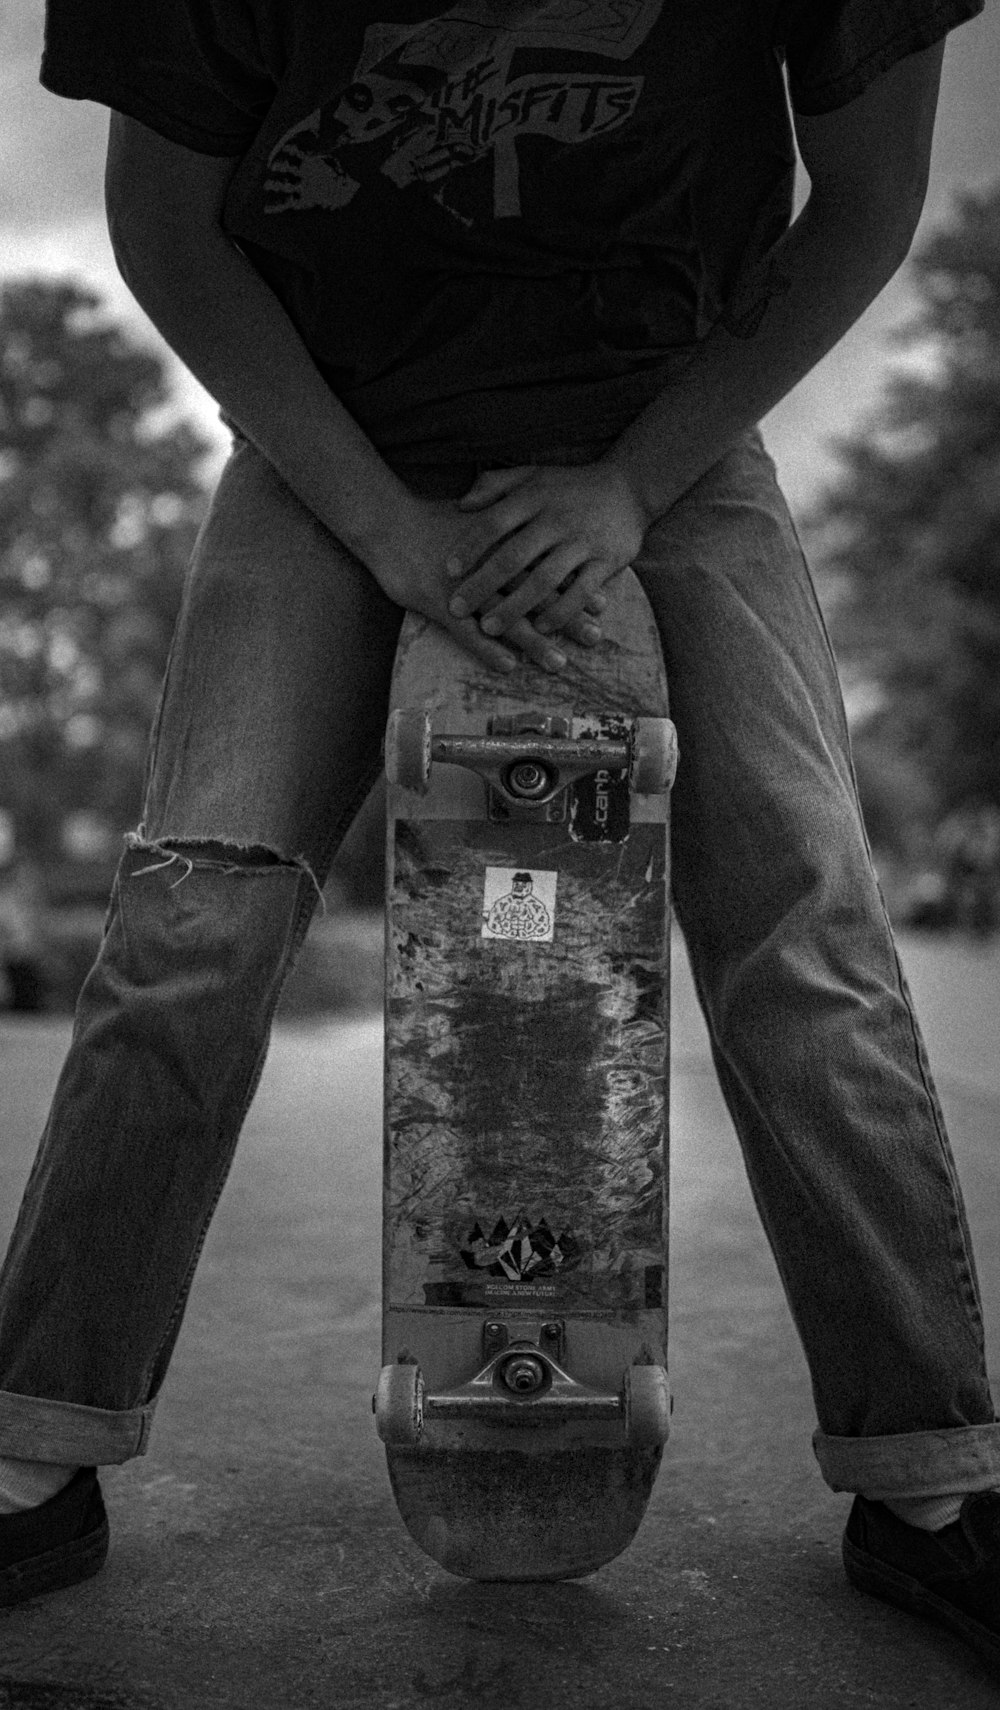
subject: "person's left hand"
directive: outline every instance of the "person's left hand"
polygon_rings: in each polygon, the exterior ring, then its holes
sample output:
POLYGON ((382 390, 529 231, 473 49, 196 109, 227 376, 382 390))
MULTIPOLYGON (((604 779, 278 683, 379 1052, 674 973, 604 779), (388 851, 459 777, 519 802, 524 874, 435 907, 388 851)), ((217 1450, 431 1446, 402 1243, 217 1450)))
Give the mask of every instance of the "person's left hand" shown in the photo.
POLYGON ((456 586, 449 608, 456 618, 481 613, 480 626, 490 636, 501 635, 529 612, 537 629, 546 634, 561 630, 586 612, 597 614, 607 605, 601 586, 638 554, 650 521, 622 470, 604 461, 576 466, 530 466, 484 472, 458 503, 461 511, 479 514, 461 556, 448 559, 446 567, 456 586))

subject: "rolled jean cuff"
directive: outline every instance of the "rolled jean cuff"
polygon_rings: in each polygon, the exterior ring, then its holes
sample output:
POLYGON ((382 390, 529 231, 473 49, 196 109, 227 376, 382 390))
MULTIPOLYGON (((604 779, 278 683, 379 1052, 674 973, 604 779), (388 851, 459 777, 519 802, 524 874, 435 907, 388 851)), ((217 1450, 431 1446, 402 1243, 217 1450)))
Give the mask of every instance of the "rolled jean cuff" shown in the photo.
POLYGON ((12 1392, 0 1391, 0 1456, 68 1465, 118 1464, 146 1452, 156 1402, 130 1410, 112 1411, 12 1392))
POLYGON ((824 1479, 832 1490, 858 1493, 874 1500, 954 1495, 1000 1487, 1000 1423, 881 1436, 837 1437, 815 1431, 812 1444, 824 1479))

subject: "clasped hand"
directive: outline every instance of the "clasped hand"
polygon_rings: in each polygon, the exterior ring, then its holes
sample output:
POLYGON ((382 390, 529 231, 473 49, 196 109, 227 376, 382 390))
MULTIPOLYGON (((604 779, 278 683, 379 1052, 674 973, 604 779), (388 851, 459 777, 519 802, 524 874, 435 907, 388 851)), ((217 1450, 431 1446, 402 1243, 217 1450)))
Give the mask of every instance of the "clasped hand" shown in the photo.
POLYGON ((453 618, 478 617, 482 633, 492 637, 515 636, 527 617, 542 636, 566 630, 587 641, 600 638, 597 625, 585 623, 586 614, 599 615, 606 605, 603 584, 638 555, 649 521, 623 470, 600 461, 580 466, 528 466, 484 472, 458 503, 458 509, 476 520, 463 534, 460 548, 448 557, 445 565, 454 588, 448 605, 453 618))
POLYGON ((600 641, 599 617, 608 602, 602 585, 638 554, 649 521, 623 470, 602 461, 582 466, 523 467, 483 473, 460 501, 444 501, 409 495, 389 512, 387 526, 376 529, 364 548, 364 560, 384 591, 398 606, 423 614, 446 629, 460 645, 492 670, 511 671, 519 655, 554 673, 567 664, 558 642, 561 633, 586 646, 600 641))

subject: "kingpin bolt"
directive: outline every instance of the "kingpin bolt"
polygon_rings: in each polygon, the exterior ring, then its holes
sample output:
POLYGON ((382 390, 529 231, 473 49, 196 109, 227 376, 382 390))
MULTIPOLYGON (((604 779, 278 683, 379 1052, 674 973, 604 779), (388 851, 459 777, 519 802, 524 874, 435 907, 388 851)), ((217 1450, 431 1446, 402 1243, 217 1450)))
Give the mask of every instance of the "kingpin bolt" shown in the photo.
POLYGON ((545 765, 533 759, 528 758, 513 763, 508 770, 505 783, 511 794, 522 799, 533 800, 541 799, 551 792, 554 782, 554 776, 545 765))
POLYGON ((505 1385, 516 1394, 525 1395, 537 1391, 545 1383, 546 1369, 541 1360, 531 1354, 515 1355, 503 1365, 502 1375, 505 1385))

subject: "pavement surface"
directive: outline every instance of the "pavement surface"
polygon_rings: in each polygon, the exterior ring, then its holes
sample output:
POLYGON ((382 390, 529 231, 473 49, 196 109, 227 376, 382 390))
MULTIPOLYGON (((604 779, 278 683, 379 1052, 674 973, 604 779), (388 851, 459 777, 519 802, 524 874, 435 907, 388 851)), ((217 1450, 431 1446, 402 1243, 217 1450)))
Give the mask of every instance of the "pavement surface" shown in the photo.
MULTIPOLYGON (((648 1516, 632 1549, 588 1581, 544 1586, 484 1586, 453 1579, 420 1556, 397 1519, 368 1405, 379 1358, 380 1020, 281 1025, 203 1255, 178 1350, 163 1391, 148 1456, 102 1474, 113 1529, 107 1568, 87 1584, 0 1614, 0 1710, 301 1710, 312 1706, 502 1710, 748 1710, 985 1709, 998 1703, 998 1682, 955 1640, 855 1593, 843 1579, 838 1546, 850 1499, 826 1491, 810 1451, 814 1420, 807 1374, 747 1187, 683 961, 677 954, 674 1005, 672 1336, 673 1432, 648 1516)), ((1000 955, 915 940, 902 945, 939 1081, 968 1198, 989 1316, 992 1370, 1000 1377, 1000 1051, 1000 955)), ((6 1242, 69 1032, 62 1021, 0 1025, 0 1246, 6 1242)))

